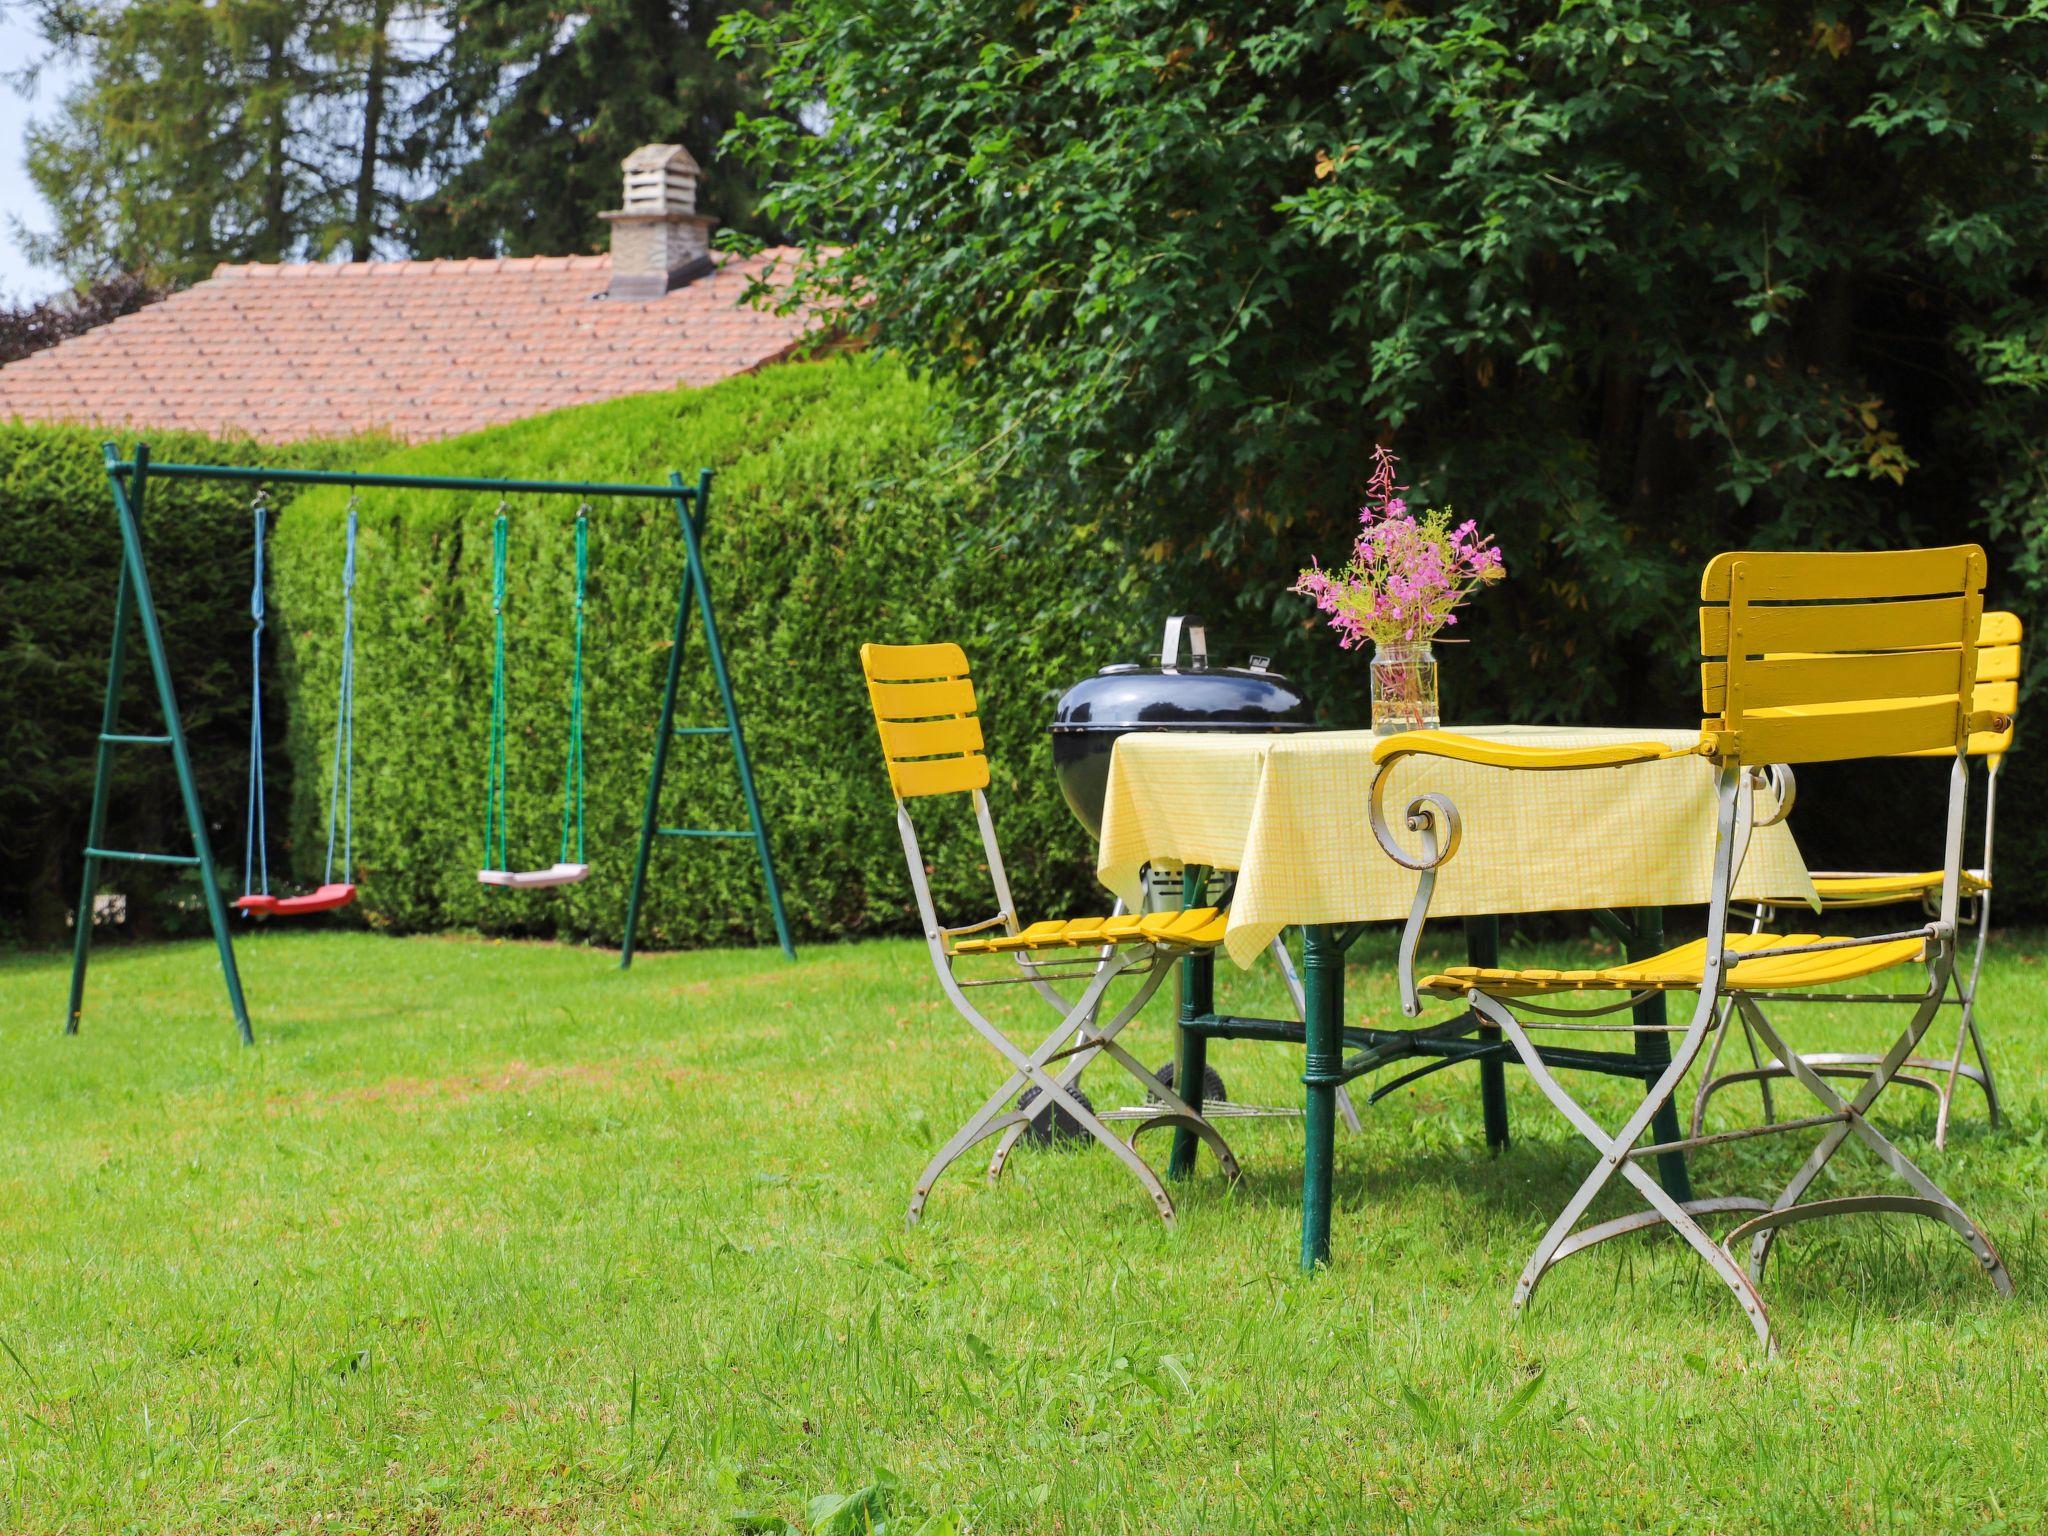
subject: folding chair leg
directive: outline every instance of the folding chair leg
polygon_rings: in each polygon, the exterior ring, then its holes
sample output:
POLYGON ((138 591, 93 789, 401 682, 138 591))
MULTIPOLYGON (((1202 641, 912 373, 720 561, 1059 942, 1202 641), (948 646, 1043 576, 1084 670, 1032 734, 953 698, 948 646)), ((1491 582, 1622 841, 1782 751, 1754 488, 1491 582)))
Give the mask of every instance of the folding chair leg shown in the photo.
POLYGON ((1526 1306, 1546 1270, 1560 1259, 1611 1236, 1656 1224, 1647 1214, 1604 1224, 1575 1235, 1575 1226, 1617 1171, 1648 1202, 1662 1223, 1670 1225, 1686 1240, 1737 1298, 1767 1354, 1774 1348, 1767 1309, 1749 1276, 1698 1223, 1694 1215, 1730 1209, 1728 1201, 1679 1202, 1649 1172, 1634 1161, 1631 1152, 1699 1055, 1710 1020, 1695 1024, 1679 1041, 1671 1060, 1619 1132, 1611 1136, 1563 1088, 1518 1019, 1503 1005, 1474 990, 1466 995, 1471 1008, 1501 1028, 1539 1088, 1573 1127, 1602 1155, 1600 1161, 1548 1229, 1518 1280, 1513 1303, 1517 1310, 1526 1306))
POLYGON ((1990 1065, 1975 1019, 1977 974, 1974 970, 1968 984, 1962 982, 1959 971, 1952 976, 1961 1015, 1955 1047, 1939 1092, 1935 1144, 1938 1149, 1945 1149, 1951 1107, 1959 1077, 1968 1077, 1979 1083, 1986 1100, 1988 1125, 1995 1130, 2001 1125, 2001 1113, 1990 1065), (1964 1064, 1966 1045, 1974 1050, 1978 1065, 1974 1071, 1964 1064))
MULTIPOLYGON (((1985 1095, 1988 1125, 1996 1130, 2004 1121, 1987 1053, 1975 1019, 1976 988, 1984 950, 1984 933, 1980 930, 1975 963, 1966 982, 1960 964, 1952 969, 1948 983, 1961 1014, 1954 1051, 1943 1060, 1909 1056, 1889 1081, 1901 1086, 1924 1089, 1937 1096, 1935 1147, 1945 1149, 1959 1079, 1976 1082, 1985 1095), (1973 1067, 1965 1059, 1973 1050, 1977 1061, 1973 1067)), ((1722 1041, 1717 1039, 1707 1059, 1695 1094, 1689 1135, 1694 1138, 1701 1136, 1707 1101, 1720 1091, 1744 1082, 1757 1082, 1762 1097, 1764 1124, 1775 1123, 1771 1083, 1796 1075, 1779 1059, 1764 1060, 1758 1053, 1755 1033, 1746 1016, 1736 1011, 1752 1058, 1752 1068, 1726 1073, 1716 1072, 1722 1041)), ((1805 1053, 1804 1062, 1822 1075, 1844 1078, 1864 1078, 1884 1060, 1881 1055, 1865 1052, 1805 1053)))
POLYGON ((1995 1130, 2003 1124, 2002 1112, 1988 1055, 1978 1031, 1974 1010, 1974 992, 1966 1008, 1969 1013, 1968 1031, 1978 1062, 1979 1083, 1987 1102, 1987 1120, 1990 1127, 1995 1130))
MULTIPOLYGON (((1702 1135, 1706 1104, 1713 1094, 1740 1081, 1756 1081, 1759 1087, 1764 1124, 1776 1123, 1771 1083, 1773 1072, 1760 1060, 1756 1039, 1745 1018, 1741 1018, 1732 998, 1723 999, 1714 1038, 1695 1094, 1688 1134, 1689 1138, 1696 1139, 1702 1135), (1718 1060, 1729 1033, 1728 1024, 1740 1020, 1753 1069, 1747 1074, 1716 1075, 1718 1060)), ((1752 934, 1763 933, 1773 909, 1759 905, 1750 930, 1752 934)))
MULTIPOLYGON (((1109 1028, 1094 1033, 1060 1071, 1058 1081, 1070 1089, 1099 1053, 1107 1053, 1162 1105, 1160 1114, 1138 1124, 1141 1130, 1155 1123, 1189 1131, 1211 1146, 1227 1179, 1234 1181, 1242 1175, 1238 1163, 1223 1136, 1206 1117, 1186 1103, 1125 1050, 1114 1038, 1129 1018, 1121 1015, 1109 1028)), ((998 1182, 1012 1150, 1037 1119, 1051 1111, 1050 1102, 1042 1098, 1020 1112, 1018 1121, 1003 1131, 985 1174, 990 1185, 998 1182)))
POLYGON ((1705 1110, 1708 1100, 1719 1083, 1716 1074, 1719 1057, 1727 1038, 1730 1008, 1724 1009, 1701 1070, 1701 1078, 1695 1093, 1687 1135, 1695 1140, 1702 1135, 1705 1110))
POLYGON ((1209 1119, 1147 1069, 1119 1043, 1105 1040, 1103 1047, 1161 1106, 1161 1111, 1135 1123, 1131 1138, 1132 1144, 1147 1130, 1163 1127, 1189 1132, 1209 1146, 1226 1180, 1236 1182, 1241 1176, 1241 1169, 1225 1138, 1209 1119))
POLYGON ((1928 1216, 1946 1223, 1965 1240, 1999 1293, 2012 1296, 2013 1282, 1989 1238, 1962 1208, 1869 1121, 1866 1112, 1919 1042, 1947 989, 1921 1003, 1906 1031, 1872 1071, 1853 1101, 1844 1101, 1823 1076, 1782 1042, 1754 998, 1743 994, 1738 1000, 1754 1028, 1801 1084, 1842 1120, 1827 1131, 1767 1213, 1730 1233, 1730 1247, 1746 1236, 1751 1240, 1750 1273, 1760 1277, 1776 1232, 1792 1223, 1851 1210, 1893 1210, 1928 1216), (1799 1198, 1852 1133, 1873 1151, 1918 1197, 1890 1196, 1848 1197, 1802 1203, 1799 1198))
MULTIPOLYGON (((992 1098, 936 1153, 915 1182, 907 1214, 907 1224, 915 1225, 919 1220, 931 1190, 940 1176, 959 1157, 986 1137, 1008 1129, 1015 1129, 1029 1118, 1021 1111, 1000 1112, 1014 1090, 1005 1085, 1007 1091, 992 1098)), ((1013 1075, 1012 1084, 1022 1080, 1013 1075)))
POLYGON ((1765 1061, 1758 1048, 1757 1040, 1747 1021, 1730 1005, 1723 1014, 1715 1052, 1702 1072, 1702 1080, 1696 1093, 1689 1136, 1696 1138, 1702 1134, 1705 1109, 1708 1099, 1723 1089, 1747 1082, 1754 1082, 1759 1086, 1763 1124, 1776 1124, 1772 1081, 1791 1075, 1788 1070, 1775 1060, 1765 1061), (1714 1068, 1719 1046, 1731 1030, 1730 1025, 1739 1026, 1751 1059, 1752 1067, 1717 1075, 1714 1068))
MULTIPOLYGON (((1082 997, 1032 1054, 1027 1055, 973 1007, 948 974, 946 988, 958 1011, 1014 1069, 1008 1079, 930 1161, 914 1187, 906 1220, 916 1224, 932 1187, 947 1167, 975 1143, 1059 1106, 1124 1164, 1146 1189, 1164 1222, 1173 1222, 1173 1204, 1152 1169, 1044 1067, 1095 1014, 1110 983, 1133 962, 1122 960, 1099 968, 1082 997), (1028 1084, 1039 1087, 1041 1100, 1030 1112, 1007 1109, 1010 1099, 1028 1084)), ((1137 992, 1103 1032, 1113 1035, 1143 1008, 1162 982, 1167 967, 1155 963, 1137 992)))
MULTIPOLYGON (((998 1183, 1010 1153, 1042 1113, 1051 1113, 1051 1102, 1042 1097, 1029 1108, 1022 1120, 1010 1126, 998 1141, 985 1173, 986 1180, 992 1186, 998 1183)), ((1088 1052, 1074 1056, 1058 1075, 1062 1085, 1071 1088, 1078 1080, 1094 1053, 1088 1052)), ((1115 945, 1105 945, 1097 953, 1097 975, 1116 962, 1117 950, 1115 945)), ((1034 988, 1057 1007, 1067 1006, 1055 989, 1042 980, 1035 980, 1034 988)), ((1123 915, 1125 903, 1119 898, 1112 910, 1112 916, 1123 915)), ((1084 1023, 1084 1028, 1092 1028, 1094 1021, 1092 1014, 1084 1023)))

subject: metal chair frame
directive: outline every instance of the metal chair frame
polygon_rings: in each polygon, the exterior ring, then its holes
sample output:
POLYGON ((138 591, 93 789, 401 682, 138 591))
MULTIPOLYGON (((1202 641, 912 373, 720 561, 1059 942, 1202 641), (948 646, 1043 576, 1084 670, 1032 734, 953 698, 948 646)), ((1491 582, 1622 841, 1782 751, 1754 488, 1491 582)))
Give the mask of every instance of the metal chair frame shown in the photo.
MULTIPOLYGON (((1299 1107, 1246 1104, 1234 1101, 1212 1102, 1204 1100, 1198 1109, 1207 1118, 1271 1119, 1299 1119, 1305 1112, 1299 1107)), ((1299 1019, 1306 1022, 1306 1004, 1304 988, 1283 933, 1275 936, 1268 949, 1299 1019)), ((1350 1133, 1359 1134, 1362 1128, 1347 1087, 1339 1084, 1334 1094, 1337 1113, 1350 1133)), ((1102 1118, 1111 1121, 1148 1119, 1160 1106, 1149 1102, 1104 1111, 1102 1118)), ((1146 892, 1149 900, 1164 895, 1163 886, 1183 882, 1186 877, 1146 869, 1146 892)), ((1212 871, 1205 884, 1213 892, 1215 876, 1212 871)), ((1115 909, 1119 914, 1125 909, 1120 899, 1115 909)), ((1008 1146, 998 1152, 999 1160, 1008 1146)))
MULTIPOLYGON (((1546 1098, 1598 1154, 1598 1162, 1547 1229, 1516 1282, 1512 1305, 1522 1308, 1553 1264, 1614 1237, 1664 1224, 1676 1230, 1737 1299, 1767 1354, 1774 1349, 1772 1326, 1758 1286, 1775 1235, 1791 1224, 1849 1212, 1900 1211, 1939 1220, 1961 1235, 1996 1288, 2009 1297, 2012 1281, 1990 1240, 1961 1207, 1870 1122, 1869 1111, 1918 1046, 1954 982, 1969 768, 1964 751, 1973 730, 2004 730, 2010 721, 1971 709, 1974 659, 1967 642, 1956 665, 1962 679, 1952 713, 1944 714, 1938 691, 1909 684, 1885 671, 1897 658, 1837 642, 1846 664, 1826 655, 1776 668, 1753 661, 1756 634, 1781 623, 1849 633, 1859 616, 1837 606, 1773 611, 1769 604, 1962 591, 1930 606, 1961 614, 1960 636, 1975 635, 1983 581, 1983 551, 1971 548, 1883 556, 1728 556, 1710 565, 1702 596, 1720 595, 1721 662, 1708 641, 1710 610, 1702 609, 1703 703, 1721 717, 1704 721, 1698 753, 1718 763, 1716 833, 1697 1001, 1665 1068, 1618 1130, 1611 1132, 1572 1096, 1532 1039, 1530 1031, 1559 1027, 1556 1008, 1525 1008, 1496 980, 1490 992, 1479 975, 1460 1000, 1505 1035, 1546 1098), (1858 749, 1859 742, 1921 737, 1908 745, 1929 746, 1942 739, 1944 717, 1955 730, 1938 914, 1921 927, 1883 935, 1734 950, 1728 941, 1733 885, 1756 818, 1756 777, 1741 761, 1745 748, 1805 760, 1893 754, 1858 749), (1787 1045, 1762 1008, 1774 992, 1733 983, 1734 970, 1763 960, 1917 940, 1927 976, 1924 990, 1895 999, 1912 1006, 1906 1026, 1849 1100, 1787 1045), (1659 1144, 1643 1144, 1644 1134, 1726 1020, 1730 1004, 1825 1113, 1659 1144), (1820 1132, 1797 1171, 1774 1198, 1674 1199, 1643 1165, 1653 1157, 1762 1136, 1820 1132), (1870 1149, 1912 1193, 1803 1199, 1822 1170, 1852 1137, 1870 1149), (1578 1223, 1618 1174, 1649 1207, 1580 1230, 1578 1223), (1837 721, 1791 723, 1765 706, 1797 687, 1810 691, 1785 703, 1848 699, 1837 721), (1699 1218, 1730 1213, 1749 1214, 1717 1244, 1699 1218), (1883 720, 1862 700, 1907 701, 1883 720), (1961 578, 1936 587, 1922 578, 1961 571, 1961 578), (1818 561, 1862 562, 1820 570, 1818 561), (1746 1268, 1734 1250, 1748 1242, 1746 1268), (1824 742, 1822 730, 1848 733, 1824 742)), ((1417 894, 1399 949, 1403 1011, 1421 1013, 1414 959, 1439 868, 1456 855, 1462 828, 1456 806, 1440 792, 1417 795, 1404 807, 1403 826, 1420 841, 1420 856, 1409 853, 1391 829, 1382 803, 1392 766, 1402 755, 1477 756, 1485 744, 1425 731, 1385 742, 1370 804, 1372 830, 1388 855, 1419 874, 1417 894)), ((1512 770, 1621 770, 1671 753, 1650 742, 1641 748, 1528 754, 1496 763, 1512 770)), ((1909 658, 1898 671, 1919 678, 1957 653, 1953 640, 1935 656, 1909 658)))
POLYGON ((1188 1130, 1210 1145, 1227 1179, 1237 1179, 1240 1170, 1230 1147, 1213 1125, 1132 1056, 1115 1037, 1145 1007, 1187 947, 1154 942, 1103 947, 1048 963, 1023 952, 1009 954, 1018 974, 964 979, 956 973, 953 944, 957 939, 999 927, 1013 936, 1021 931, 986 796, 978 787, 971 792, 977 826, 998 907, 995 916, 955 928, 940 923, 913 819, 903 798, 896 798, 897 824, 933 967, 951 1004, 1012 1070, 1009 1075, 929 1161, 914 1185, 907 1221, 917 1223, 936 1179, 966 1151, 991 1136, 1004 1137, 987 1171, 991 1184, 1000 1176, 1009 1151, 1032 1123, 1058 1106, 1128 1169, 1150 1196, 1160 1217, 1171 1226, 1175 1218, 1173 1203, 1162 1181, 1135 1151, 1136 1136, 1160 1126, 1188 1130), (1117 1136, 1074 1092, 1074 1081, 1098 1054, 1109 1056, 1159 1101, 1159 1112, 1135 1125, 1130 1143, 1117 1136), (1024 984, 1060 1016, 1060 1023, 1029 1053, 1020 1048, 968 998, 968 987, 1024 984), (1140 981, 1135 993, 1104 1024, 1096 1021, 1112 983, 1127 975, 1140 981), (1078 997, 1070 998, 1052 985, 1053 977, 1088 978, 1078 997), (1030 1106, 1011 1107, 1016 1096, 1029 1085, 1040 1091, 1030 1106), (1068 1064, 1057 1077, 1046 1069, 1061 1060, 1068 1064))
MULTIPOLYGON (((1967 972, 1958 964, 1938 1005, 1959 1009, 1954 1049, 1945 1059, 1914 1055, 1902 1063, 1894 1082, 1934 1093, 1937 1101, 1935 1147, 1945 1149, 1958 1079, 1976 1082, 1986 1098, 1988 1124, 1995 1130, 2003 1120, 1991 1063, 1976 1021, 1978 987, 1989 938, 1993 846, 1997 789, 2003 753, 1986 755, 1984 823, 1980 866, 1968 872, 1983 882, 1983 888, 1962 898, 1958 919, 1959 929, 1973 931, 1972 951, 1967 972), (1974 1066, 1965 1059, 1970 1052, 1977 1058, 1974 1066)), ((1730 1031, 1717 1030, 1703 1067, 1691 1112, 1690 1135, 1701 1136, 1708 1101, 1719 1091, 1743 1082, 1757 1082, 1766 1124, 1776 1118, 1771 1083, 1797 1074, 1780 1058, 1759 1055, 1757 1037, 1746 1016, 1730 1002, 1727 1009, 1740 1019, 1751 1066, 1722 1074, 1715 1070, 1730 1031)), ((1803 1062, 1822 1077, 1865 1077, 1884 1057, 1870 1052, 1807 1052, 1803 1062)), ((1820 993, 1804 999, 1782 994, 1774 1000, 1859 1004, 1900 1002, 1896 993, 1820 993)), ((1796 792, 1790 767, 1773 767, 1786 813, 1796 792)), ((1899 898, 1829 901, 1830 910, 1899 905, 1899 898)), ((1754 909, 1751 932, 1764 932, 1780 908, 1761 902, 1754 909)), ((1816 872, 1814 879, 1850 878, 1870 872, 1816 872)), ((1938 904, 1923 895, 1922 905, 1930 917, 1939 917, 1938 904)))

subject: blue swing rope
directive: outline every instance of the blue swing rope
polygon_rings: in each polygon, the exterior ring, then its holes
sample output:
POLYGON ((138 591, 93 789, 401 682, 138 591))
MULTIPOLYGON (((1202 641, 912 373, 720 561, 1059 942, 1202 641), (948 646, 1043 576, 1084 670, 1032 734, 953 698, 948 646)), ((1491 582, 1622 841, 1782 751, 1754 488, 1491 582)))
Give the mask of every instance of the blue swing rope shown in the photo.
POLYGON ((265 544, 267 513, 267 491, 259 487, 252 500, 254 568, 250 605, 251 623, 251 720, 247 820, 245 830, 245 893, 254 890, 268 896, 267 839, 263 767, 264 745, 262 686, 262 642, 265 623, 265 544), (260 885, 251 884, 260 877, 260 885))
MULTIPOLYGON (((267 814, 265 799, 262 670, 263 637, 266 625, 266 573, 267 491, 259 488, 252 501, 253 543, 253 577, 251 593, 251 719, 247 817, 245 827, 245 891, 269 895, 267 859, 267 814)), ((358 527, 358 497, 352 492, 348 506, 344 562, 342 646, 334 755, 334 779, 331 789, 323 885, 333 883, 337 821, 341 829, 343 871, 352 869, 353 731, 354 717, 354 610, 353 605, 358 527)))

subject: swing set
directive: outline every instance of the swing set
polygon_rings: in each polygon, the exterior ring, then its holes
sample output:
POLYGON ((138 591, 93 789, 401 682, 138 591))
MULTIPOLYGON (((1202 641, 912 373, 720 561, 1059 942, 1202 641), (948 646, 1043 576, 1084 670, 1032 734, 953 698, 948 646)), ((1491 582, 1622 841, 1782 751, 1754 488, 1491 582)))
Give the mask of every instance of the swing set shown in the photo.
POLYGON ((589 529, 593 503, 606 499, 654 499, 673 505, 686 555, 636 852, 628 889, 620 968, 630 967, 652 848, 659 837, 742 839, 754 843, 780 948, 795 957, 700 548, 711 485, 709 470, 692 487, 673 471, 665 485, 496 479, 152 462, 146 442, 123 461, 115 444, 104 444, 106 474, 122 543, 122 560, 75 932, 67 1034, 79 1031, 97 888, 105 862, 192 867, 198 874, 231 1008, 243 1044, 255 1043, 231 937, 148 573, 140 525, 149 482, 158 478, 252 483, 251 708, 244 892, 232 905, 248 917, 287 918, 335 910, 356 900, 352 826, 355 693, 355 591, 361 488, 496 493, 501 499, 492 526, 493 664, 483 859, 477 878, 485 886, 527 891, 577 884, 590 875, 584 844, 584 668, 589 529), (266 627, 268 484, 347 486, 340 592, 340 662, 323 877, 311 893, 279 896, 270 891, 264 787, 263 643, 266 627), (510 862, 506 819, 509 496, 579 496, 574 532, 573 632, 564 794, 558 858, 552 866, 520 870, 510 862), (143 852, 104 847, 115 747, 152 746, 170 749, 191 844, 190 853, 143 852), (671 738, 725 736, 749 819, 745 829, 660 826, 659 809, 671 738), (722 725, 676 725, 676 706, 693 605, 723 707, 722 725), (163 729, 153 735, 118 730, 128 643, 132 628, 141 630, 163 729))

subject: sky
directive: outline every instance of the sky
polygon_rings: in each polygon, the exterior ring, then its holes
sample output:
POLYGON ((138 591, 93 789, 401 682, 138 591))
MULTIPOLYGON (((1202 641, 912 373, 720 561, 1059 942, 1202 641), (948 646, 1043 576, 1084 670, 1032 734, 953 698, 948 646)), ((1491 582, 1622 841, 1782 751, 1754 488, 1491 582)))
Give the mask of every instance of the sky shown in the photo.
MULTIPOLYGON (((27 123, 39 112, 47 113, 66 84, 61 71, 45 68, 34 97, 28 101, 4 83, 0 83, 0 300, 40 299, 64 286, 60 273, 33 265, 21 248, 13 226, 17 219, 36 229, 48 228, 47 214, 25 171, 27 123)), ((42 54, 43 44, 15 7, 0 0, 0 70, 11 72, 42 54)))

